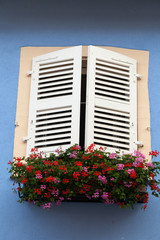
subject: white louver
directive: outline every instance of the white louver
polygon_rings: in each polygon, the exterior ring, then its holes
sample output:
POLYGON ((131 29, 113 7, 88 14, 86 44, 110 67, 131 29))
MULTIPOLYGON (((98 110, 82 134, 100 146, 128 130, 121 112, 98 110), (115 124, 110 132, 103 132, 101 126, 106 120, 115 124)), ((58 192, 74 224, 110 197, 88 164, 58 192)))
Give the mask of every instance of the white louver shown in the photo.
POLYGON ((85 141, 86 147, 92 143, 94 143, 98 146, 103 146, 107 147, 107 151, 114 151, 118 150, 126 152, 131 152, 138 147, 134 144, 137 140, 137 95, 136 62, 135 60, 111 51, 96 47, 90 46, 88 54, 87 79, 87 88, 86 111, 86 128, 85 132, 86 136, 85 141))
POLYGON ((53 152, 60 145, 64 150, 71 145, 79 142, 80 101, 81 79, 82 46, 79 46, 58 51, 33 58, 31 83, 30 104, 29 112, 28 135, 29 139, 27 143, 27 157, 32 147, 37 147, 41 151, 48 153, 53 152))

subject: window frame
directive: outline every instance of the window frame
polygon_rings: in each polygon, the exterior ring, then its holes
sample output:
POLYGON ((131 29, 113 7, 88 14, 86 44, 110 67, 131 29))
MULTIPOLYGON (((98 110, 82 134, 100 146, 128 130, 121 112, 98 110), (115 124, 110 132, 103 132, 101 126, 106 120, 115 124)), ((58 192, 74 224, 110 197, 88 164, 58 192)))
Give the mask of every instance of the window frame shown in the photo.
MULTIPOLYGON (((27 72, 32 71, 32 58, 47 53, 64 49, 64 47, 22 47, 21 50, 20 69, 19 76, 18 95, 17 102, 16 123, 14 143, 14 151, 13 156, 24 156, 26 152, 26 142, 24 138, 27 137, 28 114, 29 108, 30 84, 30 80, 31 76, 29 74, 27 77, 27 72)), ((138 88, 138 141, 142 141, 144 146, 139 148, 144 154, 148 154, 151 148, 150 133, 150 115, 149 108, 148 85, 148 74, 149 56, 149 52, 147 51, 109 47, 100 47, 102 48, 117 52, 132 58, 136 59, 138 64, 137 65, 138 73, 142 75, 142 80, 137 80, 138 88)), ((83 45, 83 51, 82 55, 85 59, 87 57, 88 47, 83 45)))

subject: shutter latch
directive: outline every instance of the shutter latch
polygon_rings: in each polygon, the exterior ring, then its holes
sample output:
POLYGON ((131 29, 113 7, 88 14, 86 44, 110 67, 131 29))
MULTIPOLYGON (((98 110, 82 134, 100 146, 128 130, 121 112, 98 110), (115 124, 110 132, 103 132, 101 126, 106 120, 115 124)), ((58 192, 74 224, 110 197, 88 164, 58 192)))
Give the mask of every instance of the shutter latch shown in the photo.
POLYGON ((27 74, 27 76, 29 76, 33 74, 33 71, 28 71, 27 74))
POLYGON ((24 142, 28 141, 31 137, 23 137, 22 140, 24 142))
POLYGON ((143 147, 143 142, 141 141, 136 141, 135 144, 141 146, 139 147, 143 147))
POLYGON ((136 78, 141 80, 142 79, 142 75, 140 74, 135 74, 135 76, 138 77, 136 78))

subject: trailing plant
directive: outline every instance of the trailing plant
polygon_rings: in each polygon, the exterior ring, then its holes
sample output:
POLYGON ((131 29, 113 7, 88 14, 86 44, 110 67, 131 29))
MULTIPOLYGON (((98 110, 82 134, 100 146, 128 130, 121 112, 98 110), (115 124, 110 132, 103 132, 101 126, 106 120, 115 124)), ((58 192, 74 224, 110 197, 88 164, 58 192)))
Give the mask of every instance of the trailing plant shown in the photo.
MULTIPOLYGON (((14 178, 14 184, 17 183, 20 185, 16 189, 19 193, 20 198, 19 202, 29 201, 44 208, 50 208, 54 201, 58 206, 63 201, 75 199, 77 197, 82 197, 94 201, 101 201, 107 204, 111 204, 116 203, 122 208, 131 206, 133 208, 134 204, 141 202, 145 203, 144 210, 147 206, 149 195, 147 191, 147 185, 151 190, 153 196, 160 197, 160 189, 158 188, 159 180, 155 177, 159 175, 160 167, 160 163, 156 161, 152 162, 148 162, 143 154, 138 151, 134 151, 134 153, 120 155, 119 151, 111 153, 106 151, 103 147, 96 149, 94 144, 91 144, 86 151, 82 151, 80 146, 76 145, 73 146, 64 151, 60 148, 56 150, 56 152, 47 157, 41 151, 39 154, 38 149, 33 148, 29 157, 27 158, 15 158, 13 162, 9 162, 11 165, 9 172, 14 178)), ((152 151, 150 155, 157 157, 160 152, 152 151)))

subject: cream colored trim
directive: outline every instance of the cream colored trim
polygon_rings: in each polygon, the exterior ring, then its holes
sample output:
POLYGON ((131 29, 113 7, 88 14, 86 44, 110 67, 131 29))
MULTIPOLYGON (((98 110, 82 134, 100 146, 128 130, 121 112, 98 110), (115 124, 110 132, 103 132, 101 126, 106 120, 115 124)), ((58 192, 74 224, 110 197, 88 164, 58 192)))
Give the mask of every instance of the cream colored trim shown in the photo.
MULTIPOLYGON (((23 142, 22 139, 23 137, 27 137, 27 131, 28 117, 29 105, 30 87, 30 83, 31 75, 27 76, 27 72, 32 70, 32 58, 37 56, 62 49, 65 47, 21 47, 20 68, 19 77, 18 92, 17 105, 16 120, 16 124, 14 142, 14 156, 25 156, 26 152, 26 142, 23 142)), ((142 141, 144 146, 139 148, 140 151, 148 157, 148 153, 151 149, 150 128, 150 111, 149 107, 148 84, 148 76, 149 56, 149 52, 147 51, 136 50, 111 47, 101 47, 106 49, 120 53, 137 60, 138 66, 138 74, 142 74, 142 80, 138 79, 138 137, 138 141, 142 141)), ((87 57, 88 48, 87 46, 83 46, 83 57, 87 57)))

